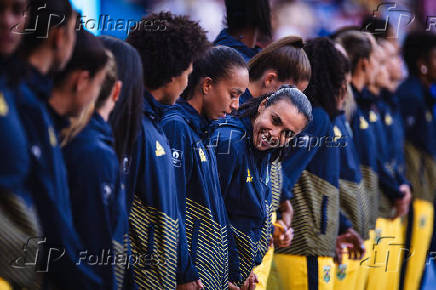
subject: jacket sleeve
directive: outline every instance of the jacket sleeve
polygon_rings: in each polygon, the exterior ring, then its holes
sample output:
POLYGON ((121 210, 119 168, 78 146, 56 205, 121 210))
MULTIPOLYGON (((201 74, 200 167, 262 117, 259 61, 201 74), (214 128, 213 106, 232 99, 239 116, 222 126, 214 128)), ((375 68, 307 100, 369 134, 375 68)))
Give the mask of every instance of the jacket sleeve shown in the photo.
POLYGON ((283 190, 284 195, 282 201, 286 198, 290 199, 292 196, 292 191, 294 186, 300 177, 301 174, 310 162, 320 147, 321 138, 327 136, 330 124, 331 124, 327 115, 314 110, 313 113, 313 120, 302 134, 301 134, 292 142, 292 146, 286 150, 282 164, 283 172, 283 190))
POLYGON ((341 235, 345 233, 349 228, 352 228, 352 224, 350 220, 340 211, 339 216, 339 233, 337 234, 341 235))

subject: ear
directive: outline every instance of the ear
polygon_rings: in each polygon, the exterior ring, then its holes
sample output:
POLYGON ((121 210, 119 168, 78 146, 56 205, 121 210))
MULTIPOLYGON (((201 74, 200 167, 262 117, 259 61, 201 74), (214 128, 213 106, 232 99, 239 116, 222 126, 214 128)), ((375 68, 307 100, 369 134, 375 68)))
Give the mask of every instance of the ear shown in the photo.
POLYGON ((361 70, 366 72, 368 68, 369 64, 369 58, 362 58, 361 60, 360 58, 358 65, 361 70))
POLYGON ((212 80, 210 77, 205 77, 201 83, 202 94, 207 95, 209 93, 212 86, 213 81, 212 80))
POLYGON ((265 99, 262 101, 261 102, 258 108, 258 112, 260 113, 265 110, 266 106, 267 99, 265 99))
POLYGON ((61 46, 64 41, 64 27, 57 27, 52 29, 51 29, 49 33, 49 37, 52 41, 51 42, 53 49, 57 49, 61 46))
POLYGON ((77 73, 75 87, 78 93, 79 93, 86 89, 89 83, 90 79, 90 75, 88 71, 78 71, 77 73))
POLYGON ((273 87, 274 86, 274 82, 278 79, 278 75, 276 71, 272 70, 267 70, 264 75, 264 79, 263 84, 265 88, 269 89, 273 87))
POLYGON ((117 81, 114 86, 112 90, 112 94, 111 98, 114 103, 116 103, 118 101, 121 90, 123 85, 122 81, 117 81))

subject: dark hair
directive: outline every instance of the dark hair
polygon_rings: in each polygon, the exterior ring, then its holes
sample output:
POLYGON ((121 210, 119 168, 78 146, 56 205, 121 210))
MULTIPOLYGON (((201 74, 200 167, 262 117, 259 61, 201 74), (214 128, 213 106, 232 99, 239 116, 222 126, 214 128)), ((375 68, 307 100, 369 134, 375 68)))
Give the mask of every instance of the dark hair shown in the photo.
POLYGON ((343 26, 338 29, 332 33, 329 37, 334 40, 335 39, 341 34, 345 32, 352 31, 360 31, 360 27, 355 25, 350 25, 348 26, 343 26))
POLYGON ((47 38, 48 33, 53 29, 65 26, 70 20, 73 15, 73 10, 71 4, 68 0, 29 0, 27 11, 28 18, 25 25, 26 31, 23 35, 19 49, 19 53, 25 56, 27 56, 41 45, 47 38))
POLYGON ((337 99, 343 85, 346 81, 346 75, 349 71, 349 62, 345 55, 338 50, 335 46, 335 43, 327 37, 321 37, 309 40, 304 49, 306 52, 310 61, 313 74, 311 79, 305 92, 312 104, 323 107, 331 117, 334 116, 337 111, 336 107, 337 99))
POLYGON ((417 31, 416 32, 412 32, 407 35, 403 47, 403 54, 405 62, 408 68, 410 74, 415 76, 419 75, 419 69, 417 65, 417 61, 421 59, 427 59, 432 49, 436 47, 436 35, 429 32, 417 31))
POLYGON ((281 100, 286 100, 296 107, 298 112, 304 115, 308 122, 308 123, 312 121, 312 107, 310 102, 305 94, 298 89, 293 86, 289 85, 283 85, 275 92, 268 94, 262 96, 257 98, 253 98, 243 104, 235 114, 238 118, 243 118, 247 117, 252 118, 256 117, 258 113, 258 109, 260 105, 265 99, 267 100, 265 106, 268 107, 276 103, 281 100))
POLYGON ((271 17, 271 10, 269 0, 225 0, 226 10, 226 24, 230 32, 241 29, 254 27, 261 33, 268 38, 272 37, 271 17))
POLYGON ((228 77, 232 69, 236 67, 247 68, 247 66, 241 55, 233 48, 221 46, 210 47, 203 56, 194 62, 193 66, 193 70, 189 78, 187 87, 181 95, 183 98, 188 99, 192 98, 195 89, 202 77, 210 77, 215 82, 228 77))
POLYGON ((141 20, 140 26, 144 27, 146 23, 160 23, 159 29, 149 30, 143 29, 132 31, 127 38, 127 42, 137 49, 142 59, 144 74, 144 83, 146 88, 150 90, 156 89, 162 87, 171 81, 171 78, 181 75, 189 66, 193 61, 203 54, 210 44, 207 39, 205 32, 198 23, 190 20, 185 16, 176 16, 168 12, 162 12, 158 14, 152 14, 146 17, 141 20))
POLYGON ((362 59, 369 59, 373 48, 372 47, 371 42, 368 36, 364 32, 354 31, 347 31, 342 33, 337 36, 336 41, 343 46, 347 53, 350 62, 351 68, 351 72, 354 73, 359 61, 362 59))
POLYGON ((99 95, 95 102, 95 111, 99 110, 106 102, 111 95, 113 89, 116 82, 117 82, 118 78, 117 66, 114 58, 112 53, 108 50, 107 52, 108 56, 108 61, 106 67, 106 74, 105 79, 102 84, 99 95))
POLYGON ((143 80, 143 73, 141 59, 137 51, 132 46, 125 42, 115 38, 104 36, 100 38, 106 48, 111 51, 117 64, 118 78, 123 83, 121 92, 118 100, 113 110, 110 115, 109 120, 112 127, 115 143, 114 147, 120 162, 125 157, 131 155, 136 138, 139 131, 143 105, 143 93, 144 89, 143 80))
POLYGON ((252 58, 249 63, 249 68, 250 82, 259 80, 267 69, 271 69, 277 71, 279 81, 285 81, 291 78, 295 82, 310 80, 311 72, 310 63, 303 49, 304 45, 302 38, 291 36, 289 37, 285 37, 269 45, 259 53, 252 58))
POLYGON ((71 57, 64 70, 59 72, 54 75, 55 86, 60 85, 72 72, 80 70, 89 71, 91 78, 98 72, 106 66, 108 60, 108 56, 105 48, 99 39, 89 32, 85 30, 80 30, 76 32, 77 37, 75 46, 71 57))
POLYGON ((388 38, 390 32, 391 34, 392 32, 392 27, 389 22, 388 19, 383 19, 372 16, 367 16, 362 22, 361 31, 367 32, 371 34, 378 40, 379 38, 386 39, 388 38))

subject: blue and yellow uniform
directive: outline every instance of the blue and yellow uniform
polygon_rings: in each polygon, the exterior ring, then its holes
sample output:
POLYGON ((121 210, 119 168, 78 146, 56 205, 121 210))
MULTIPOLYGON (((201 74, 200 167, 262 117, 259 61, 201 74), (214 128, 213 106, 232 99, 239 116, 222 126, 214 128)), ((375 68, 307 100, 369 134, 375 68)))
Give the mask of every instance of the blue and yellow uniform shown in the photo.
MULTIPOLYGON (((404 150, 404 129, 397 96, 387 90, 382 90, 377 102, 377 107, 380 114, 381 120, 384 125, 384 137, 386 141, 386 167, 392 171, 399 185, 405 184, 411 185, 405 177, 404 150)), ((387 227, 387 232, 383 235, 389 236, 388 247, 389 259, 384 272, 383 279, 385 279, 385 288, 394 290, 399 288, 399 280, 401 269, 401 253, 404 242, 404 236, 401 218, 393 219, 392 218, 392 202, 386 199, 382 200, 379 208, 382 215, 388 213, 383 220, 387 227)))
POLYGON ((249 62, 251 58, 255 56, 259 51, 260 53, 261 48, 259 47, 250 48, 240 41, 236 39, 232 36, 229 33, 227 29, 223 29, 214 41, 215 46, 216 45, 220 45, 230 47, 235 49, 239 52, 246 62, 249 62))
POLYGON ((169 140, 173 165, 175 169, 180 209, 181 215, 185 226, 188 246, 193 262, 206 289, 226 289, 228 282, 228 251, 227 238, 228 222, 227 213, 221 193, 216 158, 212 148, 206 146, 209 123, 207 119, 203 117, 184 99, 179 99, 176 105, 171 107, 166 113, 161 122, 164 131, 169 140))
POLYGON ((68 173, 68 180, 71 198, 74 224, 84 244, 87 253, 82 256, 93 255, 102 256, 110 262, 94 266, 95 271, 104 279, 104 289, 122 289, 126 264, 116 263, 113 270, 115 255, 128 255, 128 220, 126 208, 126 199, 124 189, 124 185, 120 184, 120 175, 117 157, 113 147, 112 131, 109 125, 96 111, 87 125, 63 150, 68 173))
POLYGON ((323 108, 316 106, 312 109, 313 120, 306 129, 294 142, 284 158, 283 164, 284 180, 284 187, 293 187, 293 195, 291 202, 294 208, 294 215, 292 226, 295 231, 295 236, 290 247, 276 249, 275 262, 277 266, 281 283, 283 289, 333 289, 335 278, 335 264, 332 258, 335 256, 336 238, 338 234, 346 231, 351 225, 347 219, 340 214, 339 201, 339 143, 335 140, 331 118, 323 108))
POLYGON ((366 241, 366 245, 367 252, 361 263, 360 272, 357 281, 356 288, 362 289, 369 277, 368 287, 380 287, 384 288, 386 281, 384 267, 379 261, 384 261, 388 247, 389 239, 380 239, 387 235, 389 231, 384 219, 379 219, 379 217, 391 217, 394 213, 392 205, 394 200, 403 196, 399 191, 399 185, 394 173, 388 166, 387 144, 385 131, 381 116, 376 105, 377 97, 365 88, 360 92, 353 86, 353 94, 358 107, 352 118, 351 124, 353 132, 353 138, 359 157, 365 190, 369 202, 370 214, 370 239, 366 241))
POLYGON ((413 186, 413 200, 408 217, 405 243, 410 252, 405 254, 405 262, 402 269, 400 284, 400 289, 418 289, 420 285, 425 262, 433 230, 433 218, 434 212, 433 203, 436 191, 436 119, 432 111, 434 102, 429 90, 420 81, 417 77, 410 76, 399 86, 397 93, 400 104, 400 108, 404 123, 405 129, 405 150, 406 176, 413 186))
POLYGON ((31 237, 36 237, 40 235, 40 231, 34 202, 29 189, 24 187, 30 171, 30 155, 27 138, 19 117, 15 102, 16 95, 14 95, 12 90, 8 88, 6 79, 0 76, 0 129, 1 135, 0 150, 0 154, 2 161, 0 164, 0 195, 1 203, 0 218, 0 237, 0 247, 4 256, 0 265, 0 277, 13 282, 22 287, 37 288, 38 284, 37 274, 32 268, 24 269, 18 269, 10 267, 10 262, 23 255, 23 247, 31 237))
POLYGON ((176 285, 198 280, 199 276, 193 264, 189 255, 183 224, 180 219, 176 182, 171 150, 167 139, 160 124, 161 119, 166 108, 155 100, 151 94, 146 93, 140 134, 137 139, 136 146, 130 162, 127 189, 131 193, 128 197, 129 219, 129 231, 132 250, 133 255, 140 259, 132 266, 135 277, 135 282, 139 288, 156 288, 175 289, 176 285))
MULTIPOLYGON (((340 200, 340 207, 345 216, 352 222, 353 227, 365 241, 369 238, 369 206, 366 194, 364 190, 363 180, 360 169, 360 164, 356 149, 353 142, 352 131, 343 112, 335 120, 333 130, 337 141, 340 141, 340 178, 339 182, 340 200)), ((352 289, 355 287, 361 261, 351 260, 344 255, 342 264, 337 265, 335 289, 352 289)))
POLYGON ((256 150, 252 142, 252 126, 249 118, 229 117, 214 123, 214 131, 211 137, 210 146, 214 146, 215 150, 222 193, 231 225, 232 237, 229 237, 229 269, 230 281, 242 284, 249 276, 254 267, 261 264, 263 258, 268 249, 271 238, 272 225, 271 220, 272 209, 271 202, 270 167, 270 153, 256 150))
POLYGON ((26 185, 32 192, 45 241, 43 245, 45 250, 39 266, 48 271, 45 277, 44 286, 53 285, 58 288, 65 289, 100 289, 102 281, 85 263, 79 263, 79 251, 83 249, 83 245, 73 225, 71 205, 65 165, 61 150, 58 144, 58 139, 53 120, 48 108, 48 100, 51 94, 52 81, 30 66, 24 82, 20 85, 17 100, 17 107, 28 138, 28 147, 31 153, 31 173, 26 185))

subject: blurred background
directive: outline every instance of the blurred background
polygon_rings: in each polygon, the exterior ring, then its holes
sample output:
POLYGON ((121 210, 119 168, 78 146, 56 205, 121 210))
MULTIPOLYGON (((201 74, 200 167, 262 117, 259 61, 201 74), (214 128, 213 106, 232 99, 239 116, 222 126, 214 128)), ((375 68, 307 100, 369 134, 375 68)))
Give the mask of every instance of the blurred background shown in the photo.
MULTIPOLYGON (((273 27, 273 40, 288 35, 297 35, 307 38, 326 35, 334 31, 341 26, 354 25, 359 25, 364 17, 368 15, 375 15, 388 19, 393 26, 397 37, 401 40, 406 32, 413 29, 430 29, 436 32, 436 0, 411 0, 383 2, 376 0, 327 0, 321 1, 299 0, 271 0, 273 27)), ((98 35, 110 35, 123 39, 127 37, 129 26, 146 14, 157 11, 166 10, 176 14, 185 14, 198 21, 208 32, 208 37, 212 42, 225 25, 224 19, 225 13, 224 0, 96 0, 92 1, 86 0, 73 0, 74 7, 82 12, 82 19, 85 27, 98 35)))

